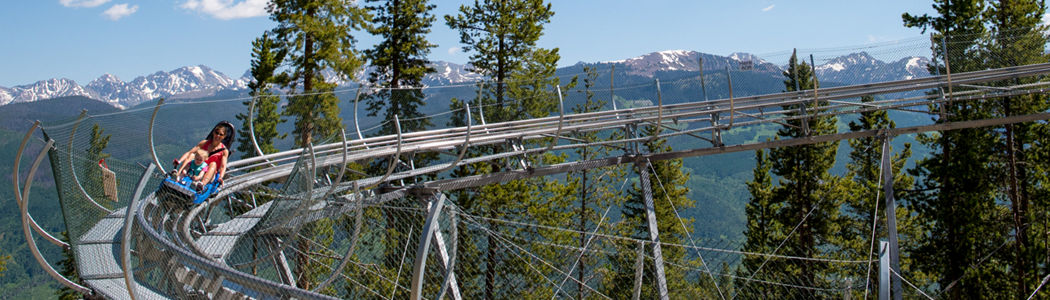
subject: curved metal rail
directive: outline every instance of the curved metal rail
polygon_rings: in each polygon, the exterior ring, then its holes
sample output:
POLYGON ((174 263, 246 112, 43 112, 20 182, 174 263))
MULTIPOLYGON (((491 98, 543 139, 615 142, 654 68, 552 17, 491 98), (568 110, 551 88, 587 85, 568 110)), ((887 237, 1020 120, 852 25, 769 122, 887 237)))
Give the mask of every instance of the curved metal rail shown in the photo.
MULTIPOLYGON (((1046 83, 1018 86, 1002 91, 951 93, 944 99, 929 99, 925 97, 901 98, 863 104, 853 99, 865 95, 920 91, 954 85, 973 84, 1026 76, 1050 74, 1050 63, 954 74, 949 82, 945 76, 821 89, 820 102, 815 99, 816 93, 801 91, 711 101, 664 105, 661 98, 657 106, 557 116, 491 124, 485 123, 482 108, 478 108, 483 122, 479 125, 471 125, 469 105, 467 126, 461 127, 403 133, 395 116, 396 134, 348 141, 344 138, 341 142, 317 146, 311 150, 315 168, 354 161, 391 157, 386 174, 318 188, 320 194, 328 195, 349 190, 358 191, 361 186, 372 187, 402 178, 445 171, 463 162, 479 162, 544 151, 629 143, 683 135, 696 132, 722 130, 735 126, 774 123, 820 115, 836 115, 878 110, 889 110, 923 106, 933 103, 1048 92, 1046 83), (617 129, 630 125, 662 126, 665 119, 692 122, 711 122, 711 126, 688 130, 593 143, 553 144, 464 159, 467 147, 494 144, 513 138, 537 140, 554 136, 556 143, 563 131, 593 131, 617 129), (396 172, 394 167, 402 153, 439 152, 457 148, 460 152, 454 161, 433 166, 396 172), (789 105, 824 103, 806 115, 786 117, 789 105), (718 125, 708 116, 729 113, 730 125, 718 125)), ((896 135, 917 132, 991 126, 1050 118, 1050 113, 1045 113, 996 119, 917 126, 880 131, 841 133, 772 142, 704 147, 663 153, 629 154, 461 178, 428 181, 411 186, 400 186, 386 193, 356 200, 359 208, 367 202, 379 203, 400 197, 412 189, 447 191, 516 179, 555 174, 604 166, 749 150, 797 145, 885 134, 896 135)), ((179 245, 159 234, 145 217, 143 203, 135 207, 136 223, 143 228, 149 240, 164 250, 175 254, 181 262, 219 274, 226 280, 266 293, 280 293, 299 298, 326 298, 326 296, 246 274, 202 255, 187 224, 207 208, 218 203, 222 197, 253 184, 286 176, 292 171, 295 160, 305 149, 297 149, 231 162, 229 168, 239 174, 228 179, 226 188, 203 205, 196 206, 181 216, 179 234, 184 245, 179 245)), ((27 205, 23 209, 24 232, 29 235, 27 205)), ((419 281, 413 277, 413 295, 418 295, 419 281)), ((347 263, 348 252, 341 258, 339 270, 347 263)), ((149 195, 142 203, 156 202, 155 195, 149 195)), ((421 238, 429 240, 432 227, 421 238)), ((430 243, 421 243, 424 253, 430 243)), ((440 201, 431 207, 440 210, 440 201)))

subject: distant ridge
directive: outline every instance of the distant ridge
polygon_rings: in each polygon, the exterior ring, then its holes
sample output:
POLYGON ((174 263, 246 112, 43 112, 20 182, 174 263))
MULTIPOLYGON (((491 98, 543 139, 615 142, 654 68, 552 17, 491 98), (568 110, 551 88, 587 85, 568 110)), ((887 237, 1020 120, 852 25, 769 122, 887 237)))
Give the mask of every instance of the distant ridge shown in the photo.
MULTIPOLYGON (((120 109, 128 108, 162 97, 169 99, 195 99, 219 95, 244 92, 250 79, 247 72, 239 78, 233 79, 204 65, 182 67, 168 72, 160 71, 125 82, 108 73, 82 86, 69 79, 50 79, 8 88, 0 86, 0 107, 15 103, 30 102, 68 96, 80 96, 92 98, 120 109)), ((744 69, 763 76, 780 77, 785 67, 772 63, 752 54, 739 52, 723 56, 683 50, 665 50, 620 60, 592 63, 581 62, 574 66, 562 67, 559 71, 577 68, 581 65, 615 64, 628 75, 652 78, 661 72, 697 71, 702 57, 704 70, 744 69)), ((905 79, 928 76, 927 65, 930 59, 923 57, 906 57, 893 62, 883 62, 863 51, 834 58, 815 67, 821 82, 832 82, 856 84, 905 79)), ((470 67, 436 60, 431 66, 437 71, 426 76, 422 82, 424 86, 446 86, 484 79, 481 75, 470 71, 470 67)), ((369 67, 356 73, 357 83, 367 83, 367 73, 373 69, 369 67)), ((335 80, 336 85, 346 86, 354 83, 335 80)))

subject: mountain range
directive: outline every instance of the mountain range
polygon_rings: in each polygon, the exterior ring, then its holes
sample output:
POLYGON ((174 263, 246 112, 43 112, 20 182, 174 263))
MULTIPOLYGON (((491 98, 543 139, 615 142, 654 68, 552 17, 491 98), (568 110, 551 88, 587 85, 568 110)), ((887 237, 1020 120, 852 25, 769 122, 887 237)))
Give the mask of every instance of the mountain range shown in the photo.
MULTIPOLYGON (((161 97, 168 99, 180 99, 199 98, 214 95, 221 91, 245 91, 250 78, 248 72, 235 79, 203 65, 182 67, 168 72, 162 71, 138 77, 126 82, 110 74, 105 74, 83 86, 67 78, 54 78, 12 87, 0 87, 0 106, 12 103, 29 102, 67 96, 82 96, 98 100, 122 109, 161 97)), ((748 53, 734 53, 727 56, 721 56, 685 50, 669 50, 656 52, 622 60, 602 62, 597 64, 614 64, 630 75, 653 78, 660 72, 679 71, 699 71, 699 60, 703 60, 703 69, 716 71, 728 68, 736 70, 747 70, 779 77, 785 68, 748 53)), ((930 59, 923 57, 907 57, 891 62, 881 61, 864 52, 858 52, 828 60, 815 68, 820 81, 844 84, 857 84, 929 76, 926 67, 930 59)), ((440 61, 431 63, 436 72, 427 75, 422 82, 426 86, 443 86, 475 81, 484 78, 480 74, 469 72, 468 66, 440 61)), ((355 75, 359 81, 364 82, 372 68, 366 68, 355 75)), ((350 82, 334 82, 344 86, 350 82)))

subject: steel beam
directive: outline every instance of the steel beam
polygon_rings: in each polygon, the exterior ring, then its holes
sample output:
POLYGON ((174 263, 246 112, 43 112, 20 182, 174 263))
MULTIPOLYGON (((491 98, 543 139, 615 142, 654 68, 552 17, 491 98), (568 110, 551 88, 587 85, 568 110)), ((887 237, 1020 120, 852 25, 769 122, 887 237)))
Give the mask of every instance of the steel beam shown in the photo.
POLYGON ((422 292, 423 278, 427 256, 431 244, 440 225, 439 220, 441 211, 447 198, 442 192, 436 192, 431 198, 428 204, 428 214, 421 235, 421 239, 418 245, 413 271, 411 286, 411 294, 410 299, 418 300, 422 298, 422 292))
MULTIPOLYGON (((900 275, 898 235, 896 220, 896 205, 894 193, 894 178, 890 144, 891 136, 883 137, 882 150, 882 179, 884 191, 885 203, 885 211, 887 215, 887 223, 889 255, 889 261, 891 270, 900 275)), ((894 300, 902 300, 902 291, 901 280, 899 276, 893 276, 891 281, 892 285, 892 295, 894 300)))
POLYGON ((644 202, 646 209, 650 240, 653 244, 652 247, 657 284, 660 299, 667 300, 669 296, 668 295, 661 245, 659 237, 658 224, 656 218, 654 203, 652 197, 651 183, 649 177, 649 162, 635 164, 639 169, 640 182, 643 192, 644 202))

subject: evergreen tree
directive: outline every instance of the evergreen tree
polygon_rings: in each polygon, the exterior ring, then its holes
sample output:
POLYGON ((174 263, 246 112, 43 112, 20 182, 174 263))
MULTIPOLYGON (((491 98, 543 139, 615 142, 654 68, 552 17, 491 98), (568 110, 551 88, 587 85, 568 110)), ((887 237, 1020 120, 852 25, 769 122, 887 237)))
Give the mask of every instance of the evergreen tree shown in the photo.
MULTIPOLYGON (((587 246, 600 249, 602 240, 593 238, 588 233, 596 230, 600 233, 611 233, 612 215, 602 217, 608 207, 619 207, 625 200, 619 189, 620 183, 626 176, 625 168, 617 166, 598 169, 583 170, 566 174, 569 184, 578 188, 577 205, 574 215, 576 227, 579 232, 577 244, 581 249, 587 246), (600 224, 600 228, 594 229, 600 224)), ((594 277, 611 271, 600 263, 606 260, 603 256, 585 253, 580 255, 580 260, 576 272, 576 299, 583 299, 590 295, 588 289, 582 286, 586 283, 592 283, 594 277)), ((598 74, 593 67, 584 66, 583 90, 576 90, 577 94, 581 91, 585 97, 584 102, 576 105, 571 111, 576 114, 601 111, 606 106, 606 101, 595 97, 594 87, 598 74)), ((608 147, 597 146, 576 148, 575 153, 579 162, 607 156, 611 153, 608 147)), ((577 131, 572 133, 573 138, 588 142, 599 142, 602 138, 598 132, 577 131)))
MULTIPOLYGON (((272 31, 279 46, 277 50, 286 52, 290 70, 278 75, 284 86, 299 94, 290 97, 284 115, 294 116, 296 145, 304 148, 312 144, 315 137, 333 137, 342 126, 339 115, 338 98, 332 93, 335 87, 334 80, 354 80, 353 75, 363 64, 355 47, 356 39, 351 35, 352 31, 367 28, 369 17, 366 10, 347 0, 273 0, 268 7, 271 19, 278 24, 272 31), (334 72, 337 78, 326 78, 325 71, 334 72)), ((332 240, 330 221, 326 219, 304 226, 302 233, 304 238, 295 246, 298 252, 295 256, 296 283, 299 288, 310 289, 318 282, 321 266, 325 261, 312 261, 309 256, 315 245, 305 240, 312 239, 324 245, 332 240)))
MULTIPOLYGON (((370 95, 367 108, 369 116, 377 116, 381 111, 385 120, 393 120, 395 114, 401 117, 402 131, 420 131, 433 124, 418 110, 423 104, 424 95, 421 89, 421 82, 425 75, 435 71, 426 57, 437 45, 425 40, 435 18, 430 12, 435 7, 426 0, 368 0, 369 3, 382 2, 377 5, 368 7, 373 16, 370 33, 382 39, 371 49, 364 51, 365 55, 375 69, 369 76, 369 82, 375 87, 382 88, 378 93, 370 95)), ((393 123, 385 123, 377 135, 395 134, 395 129, 393 123)))
MULTIPOLYGON (((74 282, 83 284, 81 280, 80 280, 75 259, 75 255, 71 247, 65 247, 63 250, 63 257, 57 264, 60 270, 59 271, 62 276, 74 282)), ((63 285, 60 289, 56 291, 56 294, 60 300, 69 300, 84 299, 86 296, 73 289, 63 285)), ((61 234, 64 241, 69 241, 68 232, 64 230, 61 234)))
POLYGON ((341 125, 337 98, 332 92, 335 86, 331 80, 353 80, 354 72, 360 68, 363 62, 354 46, 356 39, 351 35, 352 31, 367 28, 369 18, 366 10, 349 0, 272 0, 268 7, 271 19, 278 24, 272 31, 280 45, 279 49, 287 52, 290 69, 281 75, 289 78, 285 86, 295 90, 301 85, 298 95, 289 97, 289 102, 284 114, 295 117, 295 136, 297 145, 301 147, 311 144, 314 137, 328 137, 338 132, 341 125), (334 71, 337 78, 326 78, 323 71, 334 71))
MULTIPOLYGON (((942 132, 938 134, 920 135, 919 141, 934 151, 932 155, 917 162, 915 168, 909 171, 912 175, 923 179, 918 185, 919 193, 910 194, 907 202, 923 221, 928 233, 914 254, 925 259, 916 261, 917 269, 939 277, 938 283, 949 299, 968 299, 986 297, 1004 297, 1003 291, 1010 290, 1004 278, 1009 278, 1000 257, 984 257, 999 246, 1006 238, 1001 230, 996 229, 998 216, 1004 215, 995 200, 996 185, 991 162, 997 142, 995 134, 989 128, 973 128, 942 132)), ((938 16, 903 14, 905 26, 934 30, 934 40, 944 39, 945 43, 934 43, 934 61, 942 62, 931 66, 931 73, 945 74, 949 67, 953 73, 983 69, 985 56, 980 51, 979 42, 985 35, 984 0, 936 0, 933 6, 938 16)), ((950 101, 929 108, 940 115, 934 120, 939 123, 990 118, 992 114, 986 102, 950 101)))
MULTIPOLYGON (((778 254, 800 257, 826 257, 833 235, 838 229, 839 208, 842 200, 834 191, 834 185, 838 180, 828 172, 834 163, 838 142, 824 142, 798 146, 770 149, 771 173, 779 177, 778 183, 772 192, 773 202, 781 206, 774 216, 779 224, 795 232, 786 237, 778 254)), ((835 116, 818 116, 787 119, 786 124, 777 131, 777 139, 783 138, 796 139, 814 135, 832 134, 837 132, 835 116)), ((791 261, 769 270, 774 279, 792 280, 802 285, 813 286, 822 285, 828 266, 824 264, 814 264, 791 261)), ((789 61, 788 71, 783 72, 786 91, 812 90, 815 85, 811 67, 805 63, 799 63, 794 53, 789 61)), ((811 115, 818 112, 813 110, 821 106, 808 102, 784 105, 787 117, 799 117, 804 110, 811 115)), ((811 297, 813 290, 797 291, 811 297)))
MULTIPOLYGON (((470 70, 487 76, 495 81, 494 93, 483 89, 473 101, 471 107, 484 114, 483 118, 488 122, 500 122, 548 116, 558 106, 554 88, 559 82, 553 73, 560 57, 555 50, 536 49, 535 43, 542 34, 543 26, 553 14, 549 5, 542 0, 484 0, 461 6, 457 16, 445 15, 445 21, 453 29, 459 31, 464 50, 470 54, 470 70)), ((466 298, 507 298, 522 295, 526 288, 542 280, 529 268, 529 263, 513 255, 518 249, 508 248, 494 235, 511 229, 502 228, 498 222, 485 221, 484 225, 489 233, 481 238, 464 237, 459 247, 462 261, 476 261, 473 265, 457 264, 457 276, 464 275, 463 290, 466 298), (496 282, 507 281, 511 278, 527 282, 510 286, 495 286, 496 282)), ((500 219, 529 218, 529 208, 538 208, 544 199, 537 197, 542 193, 559 195, 549 200, 561 203, 566 199, 543 178, 513 181, 454 192, 453 197, 460 207, 469 214, 495 220, 500 219)), ((513 157, 497 162, 462 165, 451 175, 459 177, 499 172, 507 168, 519 168, 517 161, 539 163, 557 161, 556 157, 545 156, 513 157)), ((465 125, 464 106, 458 99, 453 99, 451 108, 460 112, 452 117, 451 126, 465 125)), ((496 153, 509 145, 471 147, 472 156, 496 153)), ((551 216, 562 216, 558 210, 544 212, 551 216)), ((531 293, 551 293, 549 289, 531 291, 531 293)), ((566 210, 569 205, 551 207, 566 210)), ((561 217, 542 221, 557 222, 561 217)), ((472 119, 479 120, 480 114, 472 119)), ((532 232, 533 236, 543 234, 532 232)))
POLYGON ((255 101, 254 118, 250 118, 246 113, 239 114, 235 117, 242 122, 238 136, 239 145, 237 150, 243 154, 245 158, 257 156, 252 139, 253 133, 262 153, 273 153, 278 152, 273 142, 277 139, 282 139, 287 135, 278 133, 276 125, 286 122, 277 110, 280 97, 269 91, 273 84, 278 84, 282 82, 282 78, 275 76, 275 71, 281 64, 286 54, 284 50, 279 50, 277 42, 270 37, 268 33, 264 33, 261 37, 255 39, 252 43, 252 52, 251 71, 253 81, 248 84, 253 99, 242 102, 246 106, 251 106, 251 101, 255 101), (250 119, 253 123, 249 124, 250 119), (254 132, 250 131, 254 128, 254 132))
MULTIPOLYGON (((1010 223, 1014 234, 1012 257, 1015 298, 1027 298, 1040 280, 1036 267, 1042 252, 1036 249, 1039 230, 1030 227, 1034 218, 1031 210, 1034 187, 1049 183, 1038 180, 1039 174, 1033 172, 1031 157, 1039 131, 1036 127, 1045 126, 1034 121, 1029 123, 1007 124, 994 131, 998 136, 993 170, 997 170, 998 182, 1003 183, 998 189, 999 198, 1008 200, 1010 204, 1011 220, 1004 223, 1010 223)), ((1049 41, 1044 33, 1047 27, 1041 21, 1047 10, 1044 1, 1022 0, 991 1, 985 13, 990 31, 990 37, 983 47, 987 53, 989 67, 1006 67, 1046 62, 1045 45, 1049 41)), ((1036 113, 1046 111, 1050 106, 1045 95, 1025 95, 1004 97, 990 104, 996 117, 1006 117, 1036 113)), ((1014 79, 996 85, 1008 85, 1033 82, 1038 79, 1014 79)))
POLYGON ((87 161, 84 162, 82 168, 87 174, 86 178, 94 181, 93 188, 86 189, 87 193, 93 198, 97 200, 104 199, 108 199, 108 201, 99 201, 100 204, 112 210, 114 201, 108 198, 102 188, 104 185, 102 171, 99 162, 110 157, 110 154, 103 152, 108 145, 111 135, 105 134, 105 130, 97 124, 93 124, 92 130, 89 143, 89 147, 87 150, 87 161))
MULTIPOLYGON (((867 137, 849 140, 850 150, 845 179, 839 182, 846 202, 843 208, 844 215, 842 229, 838 231, 836 244, 839 251, 836 256, 841 259, 865 259, 878 257, 879 250, 873 241, 888 239, 885 223, 885 197, 882 184, 882 139, 878 137, 867 137), (880 220, 877 231, 873 233, 872 222, 876 219, 880 220)), ((911 154, 911 145, 906 143, 901 151, 891 157, 894 199, 903 199, 914 186, 914 178, 903 171, 906 163, 911 154)), ((859 119, 848 124, 851 131, 867 131, 892 128, 896 127, 886 110, 861 112, 859 119)), ((912 211, 905 205, 896 207, 896 218, 899 240, 910 241, 922 239, 922 232, 912 211)), ((907 255, 909 247, 901 250, 900 264, 903 273, 911 275, 909 280, 916 281, 924 276, 909 271, 915 259, 907 255)), ((841 269, 842 276, 852 276, 859 275, 848 269, 841 269)), ((865 96, 860 100, 865 103, 875 101, 871 96, 865 96)), ((853 282, 861 282, 858 277, 853 282)))
MULTIPOLYGON (((755 156, 756 164, 751 181, 747 182, 747 188, 752 198, 745 207, 747 221, 744 233, 745 241, 742 251, 753 253, 772 253, 784 238, 788 232, 784 225, 775 217, 783 204, 774 200, 772 178, 770 174, 772 163, 765 150, 757 150, 755 156)), ((767 286, 753 285, 746 280, 740 280, 734 284, 738 294, 747 299, 762 298, 785 298, 790 296, 787 290, 778 286, 767 286)), ((749 278, 764 278, 758 274, 764 269, 769 273, 765 266, 768 262, 766 257, 749 255, 741 258, 741 265, 736 272, 739 276, 749 278)))
MULTIPOLYGON (((709 271, 716 271, 714 266, 704 266, 695 253, 685 248, 666 246, 670 244, 692 245, 691 237, 694 219, 690 218, 683 218, 676 212, 695 207, 695 202, 687 197, 689 190, 685 185, 689 178, 689 174, 683 171, 683 163, 681 159, 651 161, 651 166, 644 163, 635 165, 635 173, 642 174, 640 168, 648 168, 651 195, 654 209, 664 265, 664 274, 670 298, 687 298, 691 297, 710 298, 718 298, 711 285, 709 271), (676 265, 690 266, 689 270, 677 267, 676 265), (691 277, 686 272, 697 272, 691 277)), ((618 227, 620 235, 642 240, 649 240, 649 228, 643 189, 637 181, 622 208, 622 220, 618 227)), ((637 245, 621 244, 619 257, 611 258, 615 274, 607 286, 612 285, 611 294, 629 295, 633 293, 636 254, 634 250, 637 245)), ((655 276, 647 275, 643 278, 641 298, 651 299, 660 297, 655 276)), ((642 146, 647 153, 660 153, 673 151, 665 139, 647 140, 642 146)), ((643 274, 656 274, 654 261, 646 259, 643 274)), ((659 135, 660 129, 656 125, 644 128, 646 136, 659 135)), ((646 242, 644 253, 647 257, 654 257, 654 245, 646 242)))
MULTIPOLYGON (((544 24, 548 23, 553 15, 550 4, 540 0, 476 0, 472 6, 462 5, 457 16, 445 15, 446 23, 453 29, 459 31, 464 51, 471 53, 470 60, 471 70, 490 77, 495 81, 495 102, 499 108, 503 108, 505 97, 505 81, 515 70, 519 69, 524 60, 530 55, 537 41, 542 34, 544 24)), ((496 116, 501 120, 505 120, 508 117, 496 116)))

